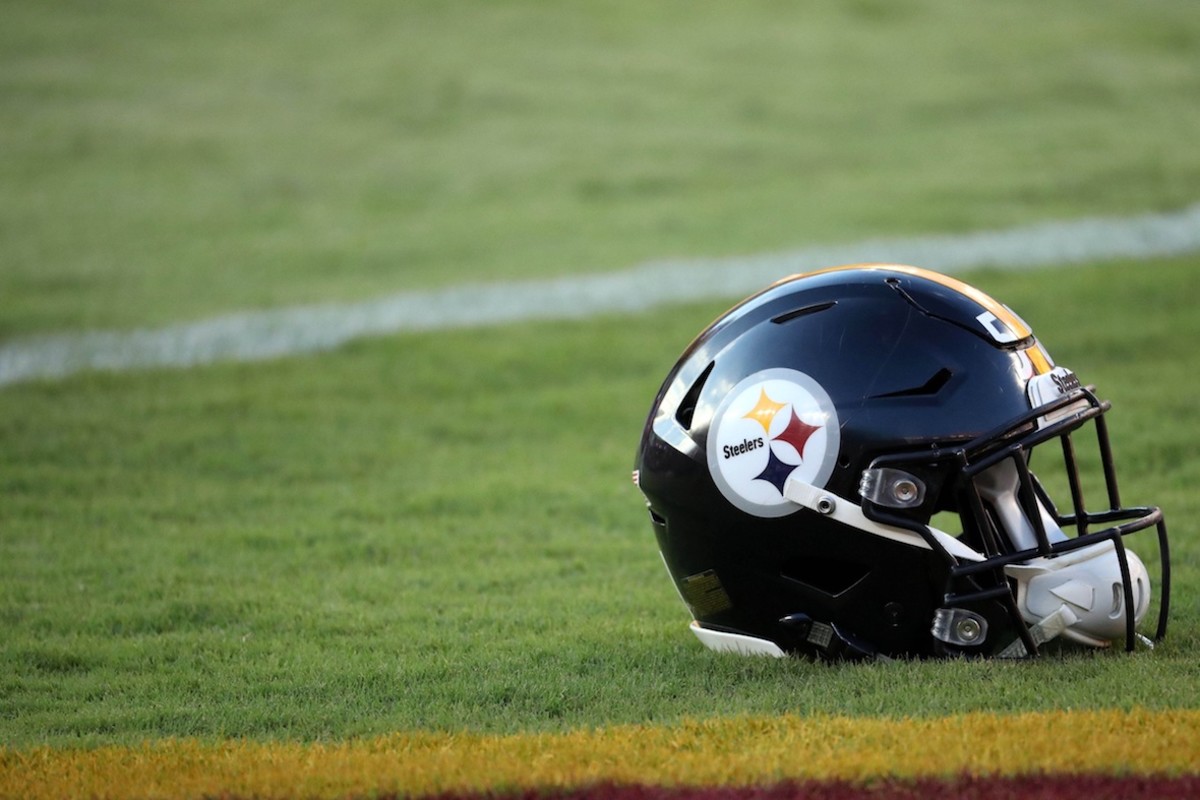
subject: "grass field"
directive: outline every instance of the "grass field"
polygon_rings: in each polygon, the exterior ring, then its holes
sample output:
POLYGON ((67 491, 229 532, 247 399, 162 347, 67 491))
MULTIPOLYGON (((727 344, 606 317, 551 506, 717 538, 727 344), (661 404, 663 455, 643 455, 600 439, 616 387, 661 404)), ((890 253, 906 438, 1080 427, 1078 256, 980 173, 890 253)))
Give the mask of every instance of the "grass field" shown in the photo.
POLYGON ((1144 7, 1113 0, 963 6, 942 0, 787 3, 753 0, 733 10, 718 2, 551 4, 535 2, 243 3, 221 0, 179 7, 137 0, 107 3, 8 1, 0 31, 0 192, 0 338, 36 331, 165 323, 241 308, 349 298, 436 284, 613 269, 668 256, 740 254, 889 234, 965 231, 1059 218, 1173 209, 1197 201, 1200 117, 1200 18, 1188 0, 1160 0, 1144 7))
MULTIPOLYGON (((1038 663, 895 663, 851 667, 719 657, 700 648, 664 572, 629 471, 644 415, 660 381, 690 337, 737 297, 647 313, 367 339, 319 356, 181 370, 85 375, 0 389, 0 749, 99 747, 172 739, 332 742, 409 732, 546 733, 760 714, 930 718, 979 711, 1200 708, 1199 609, 1200 425, 1195 414, 1200 256, 967 276, 1027 318, 1054 356, 1115 402, 1111 425, 1125 500, 1163 505, 1172 534, 1175 592, 1170 635, 1152 654, 1056 654, 1038 663)), ((1200 17, 1190 2, 961 5, 944 2, 695 3, 556 5, 529 2, 292 4, 33 3, 5 2, 0 62, 0 341, 46 332, 163 324, 234 310, 363 297, 418 287, 621 269, 651 258, 749 253, 870 236, 966 231, 1043 220, 1181 208, 1200 197, 1200 17)))
POLYGON ((175 372, 86 377, 54 384, 11 387, 0 395, 5 579, 0 597, 6 636, 0 648, 4 708, 0 740, 10 744, 132 742, 159 735, 328 739, 412 729, 553 730, 704 715, 788 711, 894 715, 1084 707, 1194 707, 1200 694, 1195 607, 1200 446, 1190 396, 1200 364, 1193 284, 1200 261, 1188 260, 1012 275, 980 274, 975 281, 1018 307, 1062 363, 1068 363, 1115 401, 1112 423, 1126 499, 1164 505, 1174 536, 1176 603, 1171 638, 1154 654, 1062 656, 1039 664, 898 664, 850 667, 718 658, 701 649, 686 630, 687 617, 664 574, 628 470, 641 422, 662 373, 689 338, 718 308, 686 306, 654 315, 402 337, 361 343, 323 357, 175 372))

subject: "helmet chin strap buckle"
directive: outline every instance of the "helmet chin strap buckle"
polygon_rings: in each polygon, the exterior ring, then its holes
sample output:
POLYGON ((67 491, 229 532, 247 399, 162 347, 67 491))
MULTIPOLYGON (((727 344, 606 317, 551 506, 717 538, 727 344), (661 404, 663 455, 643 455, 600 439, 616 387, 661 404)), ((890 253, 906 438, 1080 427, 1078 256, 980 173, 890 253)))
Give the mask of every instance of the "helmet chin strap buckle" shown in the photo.
MULTIPOLYGON (((1029 632, 1034 643, 1039 646, 1057 637, 1078 621, 1079 617, 1065 604, 1029 628, 1029 632)), ((1022 639, 1018 638, 997 654, 997 658, 1027 658, 1029 654, 1022 639)))
POLYGON ((798 613, 783 617, 780 621, 799 640, 816 649, 820 656, 831 661, 891 660, 876 651, 874 647, 858 638, 839 629, 837 625, 815 621, 808 614, 798 613))

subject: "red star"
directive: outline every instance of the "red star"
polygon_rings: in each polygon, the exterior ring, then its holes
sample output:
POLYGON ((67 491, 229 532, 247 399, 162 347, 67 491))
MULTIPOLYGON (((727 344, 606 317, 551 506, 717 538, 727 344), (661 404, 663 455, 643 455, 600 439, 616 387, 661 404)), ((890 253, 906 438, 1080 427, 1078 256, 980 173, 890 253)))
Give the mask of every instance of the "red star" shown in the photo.
POLYGON ((790 409, 791 417, 787 426, 778 436, 774 437, 772 441, 782 441, 791 445, 802 458, 805 445, 812 435, 819 430, 820 426, 812 426, 805 423, 796 415, 794 409, 790 409))

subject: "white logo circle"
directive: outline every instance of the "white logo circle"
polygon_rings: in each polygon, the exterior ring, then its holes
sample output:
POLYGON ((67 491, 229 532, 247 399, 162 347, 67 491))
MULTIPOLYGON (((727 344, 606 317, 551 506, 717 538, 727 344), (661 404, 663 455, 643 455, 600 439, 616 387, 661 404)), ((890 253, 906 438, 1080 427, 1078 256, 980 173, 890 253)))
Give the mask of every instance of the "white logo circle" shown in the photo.
POLYGON ((817 486, 824 486, 833 472, 840 444, 839 425, 836 410, 824 389, 811 376, 786 368, 774 368, 755 373, 739 382, 726 396, 717 410, 707 439, 707 455, 710 472, 723 495, 737 508, 759 517, 781 517, 800 509, 783 497, 785 481, 791 476, 817 486))

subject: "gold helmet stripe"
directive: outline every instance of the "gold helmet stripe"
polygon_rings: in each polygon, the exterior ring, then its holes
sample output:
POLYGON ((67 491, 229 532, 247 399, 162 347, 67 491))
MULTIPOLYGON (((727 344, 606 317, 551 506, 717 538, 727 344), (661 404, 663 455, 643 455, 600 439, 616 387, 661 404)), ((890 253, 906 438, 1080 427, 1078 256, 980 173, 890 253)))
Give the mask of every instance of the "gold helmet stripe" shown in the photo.
MULTIPOLYGON (((1032 331, 1028 324, 1006 306, 982 291, 968 284, 949 276, 923 268, 887 263, 864 263, 826 268, 807 273, 804 275, 816 275, 832 272, 856 269, 876 269, 903 273, 935 282, 968 298, 990 313, 1013 333, 1016 342, 1032 336, 1032 331)), ((1037 374, 1048 373, 1053 367, 1053 363, 1038 343, 1034 342, 1025 352, 1032 364, 1037 374)))

